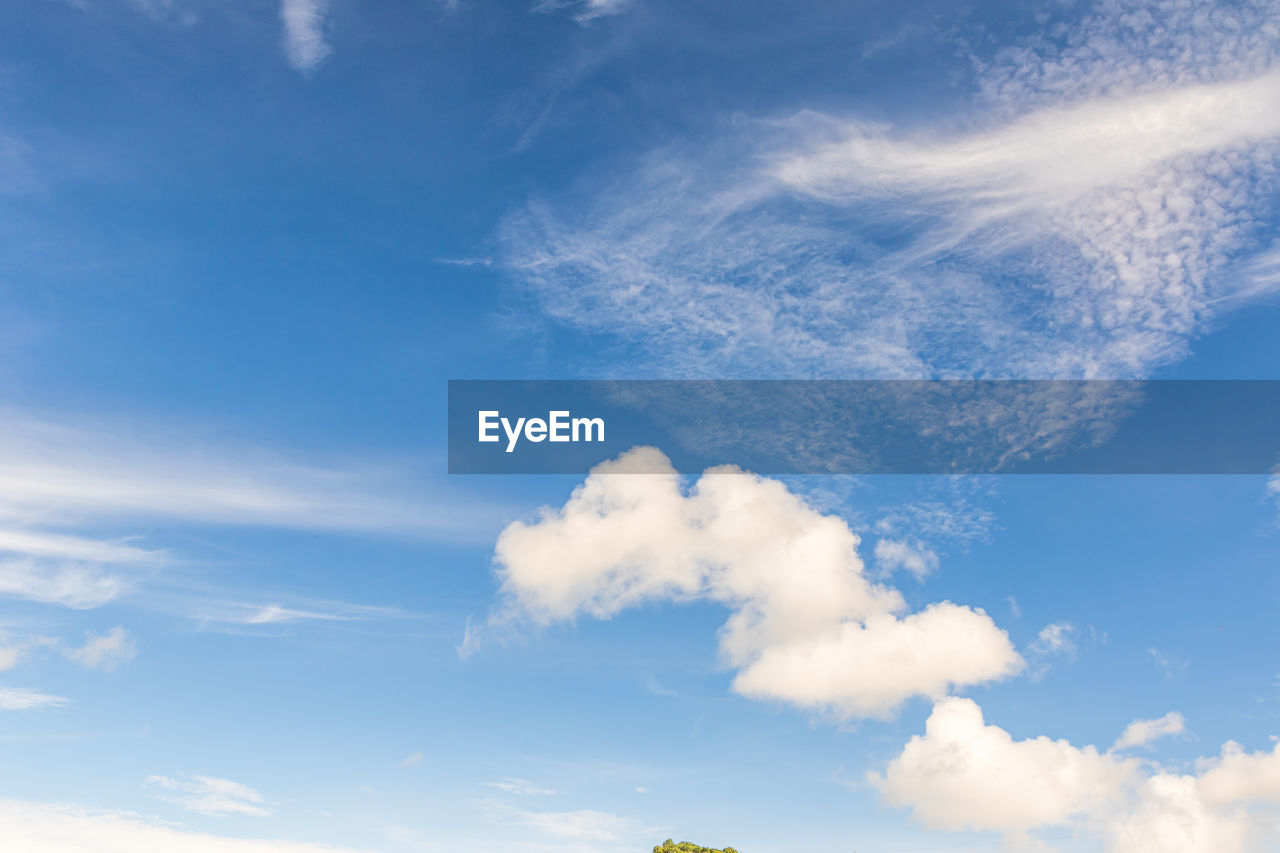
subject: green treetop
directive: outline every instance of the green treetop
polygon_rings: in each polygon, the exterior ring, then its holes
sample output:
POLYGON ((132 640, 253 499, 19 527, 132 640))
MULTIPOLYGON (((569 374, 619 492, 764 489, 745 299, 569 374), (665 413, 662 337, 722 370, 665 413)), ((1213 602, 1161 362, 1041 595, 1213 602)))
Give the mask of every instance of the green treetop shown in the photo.
POLYGON ((739 853, 736 849, 729 846, 722 849, 713 849, 697 845, 690 842, 675 843, 672 839, 668 839, 662 845, 653 847, 653 853, 739 853))

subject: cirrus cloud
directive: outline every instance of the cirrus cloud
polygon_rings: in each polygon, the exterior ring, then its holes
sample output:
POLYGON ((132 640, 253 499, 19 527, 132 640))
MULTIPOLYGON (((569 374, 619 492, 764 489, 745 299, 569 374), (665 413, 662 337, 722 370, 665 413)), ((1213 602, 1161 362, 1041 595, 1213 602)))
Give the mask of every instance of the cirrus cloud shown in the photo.
POLYGON ((719 139, 656 151, 617 178, 513 211, 500 229, 501 264, 553 321, 612 337, 627 360, 618 368, 646 372, 891 377, 952 376, 1139 377, 1186 356, 1191 341, 1230 308, 1275 292, 1277 279, 1253 261, 1262 251, 1280 138, 1280 76, 1275 49, 1280 13, 1272 3, 1244 2, 1222 12, 1181 0, 1101 5, 1069 23, 1066 45, 1044 38, 974 60, 980 69, 964 113, 920 121, 910 129, 888 126, 874 116, 798 111, 788 117, 734 121, 719 139))

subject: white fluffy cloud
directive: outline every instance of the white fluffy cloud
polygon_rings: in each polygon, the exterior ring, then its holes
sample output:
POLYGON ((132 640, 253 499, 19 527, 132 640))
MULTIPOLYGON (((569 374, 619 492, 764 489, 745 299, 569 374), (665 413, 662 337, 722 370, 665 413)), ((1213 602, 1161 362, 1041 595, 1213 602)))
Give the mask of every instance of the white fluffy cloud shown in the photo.
POLYGON ((999 727, 985 725, 980 707, 969 699, 951 698, 938 702, 928 720, 925 735, 914 737, 875 782, 889 804, 912 808, 916 817, 931 827, 1015 832, 1067 823, 1069 819, 1104 805, 1127 785, 1137 770, 1137 761, 1112 758, 1091 747, 1079 749, 1064 741, 1043 737, 1018 742, 999 727))
POLYGON ((627 608, 651 602, 707 600, 726 605, 732 612, 719 637, 725 662, 738 670, 734 688, 747 696, 780 700, 842 716, 882 716, 913 695, 942 696, 949 688, 993 681, 1015 673, 1023 663, 1007 637, 983 611, 944 602, 910 615, 898 591, 869 581, 857 552, 859 539, 840 518, 816 512, 782 484, 728 467, 709 469, 686 493, 668 459, 654 448, 638 448, 597 467, 560 510, 545 508, 536 522, 511 524, 499 537, 495 550, 504 599, 490 619, 493 625, 524 621, 544 625, 584 615, 605 619, 627 608))
POLYGON ((1022 662, 1005 635, 982 610, 942 602, 901 618, 889 613, 872 614, 863 622, 846 621, 834 630, 809 638, 789 641, 768 647, 736 677, 732 685, 738 693, 752 698, 781 700, 815 710, 833 710, 845 716, 884 717, 906 698, 915 695, 944 696, 951 687, 1000 680, 1018 671, 1022 662))
MULTIPOLYGON (((1017 741, 1001 727, 985 724, 981 709, 969 699, 949 698, 937 703, 922 735, 913 738, 883 773, 870 777, 888 804, 911 809, 917 819, 933 829, 997 831, 1011 839, 1026 840, 1041 830, 1065 827, 1104 838, 1109 853, 1255 853, 1279 842, 1274 823, 1255 807, 1280 805, 1280 745, 1269 752, 1249 753, 1229 742, 1219 757, 1201 761, 1198 774, 1177 774, 1139 760, 1043 737, 1017 741)), ((1142 740, 1181 729, 1181 716, 1172 714, 1155 721, 1135 721, 1121 738, 1142 740)))
POLYGON ((1198 779, 1198 788, 1207 801, 1214 805, 1225 805, 1241 802, 1280 802, 1280 742, 1270 753, 1248 753, 1238 744, 1231 742, 1225 746, 1219 759, 1209 763, 1209 767, 1198 779))

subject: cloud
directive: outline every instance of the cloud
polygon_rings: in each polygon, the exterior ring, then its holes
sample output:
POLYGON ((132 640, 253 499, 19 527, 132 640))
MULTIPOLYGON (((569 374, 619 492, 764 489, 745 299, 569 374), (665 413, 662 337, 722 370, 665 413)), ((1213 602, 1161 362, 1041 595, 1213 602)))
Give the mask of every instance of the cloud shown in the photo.
POLYGON ((1077 651, 1077 647, 1072 637, 1076 632, 1075 626, 1070 623, 1050 623, 1041 630, 1030 648, 1032 652, 1040 656, 1061 655, 1074 655, 1077 651))
POLYGON ((1180 674, 1185 671, 1188 665, 1187 661, 1174 658, 1155 648, 1151 648, 1147 651, 1152 657, 1157 668, 1164 678, 1168 679, 1180 674))
POLYGON ((1256 294, 1268 294, 1280 289, 1280 247, 1273 247, 1268 251, 1251 258, 1242 271, 1250 286, 1243 289, 1242 295, 1247 297, 1256 294))
POLYGON ((460 650, 465 654, 475 649, 485 634, 524 623, 543 626, 585 615, 604 620, 627 608, 660 601, 712 601, 728 607, 732 614, 719 634, 722 659, 738 671, 733 688, 746 696, 779 700, 842 717, 884 716, 913 695, 941 696, 950 687, 992 682, 1015 673, 1023 664, 1009 640, 983 611, 943 602, 904 617, 905 603, 897 590, 868 581, 857 553, 859 539, 842 519, 814 511, 781 483, 727 467, 710 469, 685 493, 668 459, 654 448, 637 448, 596 467, 561 509, 544 508, 535 521, 514 523, 500 534, 494 552, 501 584, 501 599, 483 630, 470 630, 460 650))
POLYGON ((280 15, 284 30, 284 47, 289 64, 303 74, 312 74, 325 61, 331 52, 331 48, 326 38, 326 16, 329 5, 328 0, 280 0, 280 15))
POLYGON ((26 688, 0 687, 0 710, 26 710, 50 707, 62 707, 68 704, 68 700, 62 697, 26 688))
POLYGON ((1079 630, 1071 623, 1062 623, 1051 623, 1042 628, 1035 639, 1028 647, 1028 652, 1035 665, 1031 673, 1032 679, 1039 680, 1049 672, 1052 666, 1050 659, 1056 657, 1074 659, 1079 652, 1075 637, 1079 630))
MULTIPOLYGON (((169 561, 168 555, 161 550, 147 550, 119 541, 93 539, 39 530, 0 527, 0 555, 10 554, 8 558, 0 556, 0 594, 80 609, 96 607, 118 596, 132 584, 132 579, 114 568, 147 569, 161 566, 169 561)), ((19 488, 0 497, 0 507, 7 505, 9 514, 18 516, 24 509, 19 488)), ((4 521, 4 511, 0 508, 0 522, 4 521)))
POLYGON ((1103 188, 1126 185, 1166 163, 1267 140, 1280 135, 1280 117, 1265 108, 1280 100, 1280 73, 1272 73, 1226 82, 1165 88, 1124 97, 1097 97, 1064 107, 1038 109, 1002 126, 953 139, 933 140, 898 139, 868 127, 842 124, 838 132, 847 138, 818 146, 813 151, 786 156, 774 165, 774 175, 787 186, 832 200, 869 192, 892 195, 919 195, 938 205, 961 200, 959 212, 981 226, 993 220, 1069 206, 1103 188))
POLYGON ((160 18, 172 11, 175 5, 174 0, 127 0, 128 5, 140 12, 156 18, 160 18))
POLYGON ((256 609, 239 620, 231 621, 241 621, 248 625, 260 625, 309 620, 333 621, 332 620, 344 621, 350 618, 339 614, 300 610, 271 604, 256 609))
POLYGON ((165 552, 145 550, 119 541, 105 541, 31 530, 0 529, 0 552, 14 552, 36 557, 46 557, 85 562, 116 564, 160 564, 168 561, 165 552))
POLYGON ((1198 778, 1197 785, 1202 796, 1212 805, 1227 805, 1239 802, 1280 802, 1280 742, 1268 753, 1247 753, 1241 745, 1229 741, 1224 747, 1220 758, 1215 761, 1208 762, 1208 769, 1198 778))
POLYGON ((987 830, 1016 833, 1043 826, 1064 825, 1073 816, 1090 812, 1117 796, 1137 770, 1137 762, 1110 757, 1089 746, 1079 750, 1066 742, 1043 737, 1017 742, 1001 728, 985 725, 980 707, 969 699, 951 698, 938 702, 927 722, 925 735, 914 737, 883 774, 872 779, 888 804, 912 808, 914 816, 929 827, 956 830, 987 830))
POLYGON ((178 613, 203 625, 229 630, 264 628, 313 622, 326 623, 343 623, 376 620, 416 618, 417 614, 401 610, 397 608, 298 598, 291 604, 251 602, 221 599, 219 591, 195 586, 189 588, 178 586, 174 592, 155 589, 137 593, 134 598, 139 604, 162 611, 178 613))
POLYGON ((137 653, 136 642, 122 626, 117 626, 102 635, 87 634, 85 646, 67 651, 68 657, 86 667, 102 669, 109 671, 114 670, 119 664, 133 659, 137 653))
POLYGON ((1145 781, 1137 791, 1137 800, 1131 812, 1112 819, 1107 825, 1114 838, 1108 846, 1109 853, 1250 853, 1274 848, 1277 838, 1263 824, 1251 825, 1249 813, 1236 809, 1216 807, 1205 800, 1194 775, 1158 774, 1145 781))
MULTIPOLYGON (((309 464, 260 448, 192 438, 190 432, 135 424, 76 426, 67 418, 48 421, 8 410, 0 415, 0 594, 79 609, 94 608, 133 591, 182 559, 165 549, 143 547, 136 538, 100 535, 99 530, 145 521, 264 526, 356 533, 451 539, 477 537, 499 526, 498 513, 462 502, 423 500, 418 488, 390 470, 394 466, 340 466, 309 464)), ((254 611, 263 622, 322 617, 282 603, 258 604, 254 611)))
POLYGON ((920 580, 937 568, 939 561, 938 555, 931 549, 920 542, 897 539, 879 539, 874 548, 874 553, 877 563, 886 574, 905 569, 920 580))
POLYGON ((998 630, 984 611, 942 602, 901 618, 888 613, 872 614, 863 623, 845 622, 838 630, 817 637, 781 643, 767 648, 733 680, 734 690, 749 698, 783 700, 811 710, 831 710, 844 717, 885 717, 907 698, 916 695, 943 697, 951 688, 1000 680, 1020 671, 1022 662, 1003 631, 998 630))
POLYGON ((24 140, 0 130, 0 195, 24 195, 40 188, 41 184, 31 160, 32 146, 24 140))
POLYGON ((621 14, 633 5, 632 0, 540 0, 532 7, 535 12, 549 13, 567 9, 572 10, 572 16, 579 23, 585 25, 598 18, 621 14))
POLYGON ((553 812, 535 812, 504 808, 498 811, 509 821, 529 827, 539 832, 562 838, 583 841, 596 841, 607 842, 616 841, 645 832, 647 828, 639 821, 609 813, 593 810, 584 810, 553 812))
POLYGON ((524 796, 535 795, 554 795, 557 791, 539 786, 525 779, 507 777, 499 781, 482 783, 486 786, 498 789, 508 793, 524 796))
POLYGON ((222 815, 237 814, 264 817, 272 814, 265 804, 265 798, 256 790, 230 780, 214 777, 195 775, 179 779, 154 775, 145 780, 146 786, 162 789, 165 793, 158 795, 160 799, 190 811, 208 815, 222 815))
POLYGON ((127 5, 157 22, 168 22, 182 26, 190 26, 196 23, 199 18, 199 12, 188 4, 180 3, 175 0, 126 0, 127 5))
POLYGON ((35 803, 4 799, 0 804, 0 834, 10 849, 33 853, 134 853, 138 851, 181 851, 185 853, 341 853, 336 847, 278 840, 233 838, 197 832, 151 821, 132 812, 91 809, 71 805, 35 803))
POLYGON ((402 768, 407 768, 417 766, 421 764, 425 757, 423 752, 419 751, 411 754, 406 757, 399 763, 402 768))
POLYGON ((1274 44, 1280 12, 1273 4, 1243 3, 1228 16, 1205 15, 1189 3, 1101 5, 1099 14, 1062 22, 1071 40, 1038 40, 974 60, 980 74, 961 113, 917 120, 910 129, 888 127, 871 116, 801 113, 783 119, 729 122, 719 138, 660 149, 619 176, 534 200, 508 217, 499 230, 500 263, 549 318, 617 343, 617 370, 634 373, 903 377, 952 376, 1137 377, 1186 356, 1191 340, 1226 310, 1276 291, 1277 277, 1240 272, 1260 247, 1280 136, 1280 78, 1274 44))
POLYGON ((442 500, 437 505, 414 496, 412 486, 392 474, 397 465, 338 466, 306 463, 263 448, 191 437, 190 432, 138 424, 75 426, 70 418, 40 419, 5 411, 0 430, 0 521, 22 522, 22 529, 5 533, 4 547, 37 556, 53 556, 119 563, 156 562, 165 558, 163 552, 141 550, 122 540, 98 542, 30 530, 37 525, 84 524, 87 519, 146 518, 358 532, 443 535, 451 524, 473 532, 480 517, 467 518, 469 509, 452 510, 442 500))
POLYGON ((0 559, 0 594, 48 604, 55 604, 74 609, 89 609, 97 607, 117 597, 132 585, 131 579, 108 571, 97 565, 45 560, 27 559, 0 559))
POLYGON ((877 520, 874 526, 876 532, 887 537, 906 528, 922 537, 948 540, 962 544, 987 539, 996 524, 995 514, 980 503, 991 496, 990 485, 964 477, 946 477, 935 483, 933 478, 922 486, 928 493, 925 499, 915 499, 893 507, 877 520))
POLYGON ((1140 719, 1133 722, 1127 727, 1111 749, 1115 751, 1142 746, 1162 737, 1179 734, 1185 732, 1185 719, 1181 713, 1173 711, 1157 719, 1140 719))
MULTIPOLYGON (((1280 745, 1268 752, 1247 753, 1238 744, 1228 743, 1219 757, 1200 761, 1198 774, 1176 774, 1139 760, 1043 737, 1017 741, 1001 728, 985 724, 981 709, 969 699, 949 698, 936 704, 922 736, 914 737, 882 773, 870 777, 888 804, 911 809, 914 817, 929 828, 1000 832, 1010 841, 1026 843, 1042 830, 1067 827, 1078 833, 1102 837, 1109 853, 1241 853, 1272 848, 1277 840, 1273 822, 1261 819, 1280 801, 1280 745)), ((1134 725, 1157 723, 1168 729, 1171 715, 1160 721, 1137 721, 1134 725)))

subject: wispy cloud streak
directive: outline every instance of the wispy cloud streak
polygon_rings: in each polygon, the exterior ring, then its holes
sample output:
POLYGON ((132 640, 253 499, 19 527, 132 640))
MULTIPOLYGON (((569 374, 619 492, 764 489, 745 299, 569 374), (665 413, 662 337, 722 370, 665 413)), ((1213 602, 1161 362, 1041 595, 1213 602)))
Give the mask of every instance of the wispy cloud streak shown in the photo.
MULTIPOLYGON (((159 522, 273 527, 457 541, 481 537, 500 526, 500 514, 483 504, 425 498, 420 484, 391 466, 315 464, 249 446, 192 439, 189 435, 134 425, 113 428, 74 426, 8 411, 0 421, 0 594, 75 608, 98 607, 168 572, 184 560, 169 549, 144 546, 137 537, 103 536, 99 531, 159 522)), ((224 606, 222 616, 248 625, 321 618, 342 618, 329 611, 316 612, 289 599, 224 606)), ((166 594, 152 598, 175 602, 173 583, 166 594)))
POLYGON ((290 65, 303 74, 313 74, 331 54, 331 47, 325 33, 329 0, 281 0, 280 15, 284 30, 284 49, 290 65))
POLYGON ((1259 250, 1280 136, 1280 71, 1262 33, 1276 30, 1280 12, 1264 4, 1243 4, 1232 23, 1168 3, 1112 6, 1081 22, 1068 50, 1040 41, 983 60, 968 117, 939 116, 936 124, 905 131, 856 116, 802 113, 777 121, 738 122, 702 154, 658 150, 628 175, 551 201, 536 200, 507 219, 501 231, 502 262, 551 319, 614 338, 633 371, 720 375, 1136 377, 1185 356, 1192 339, 1225 310, 1275 290, 1274 276, 1240 274, 1241 264, 1259 250), (1112 35, 1120 27, 1135 29, 1124 42, 1112 35))

